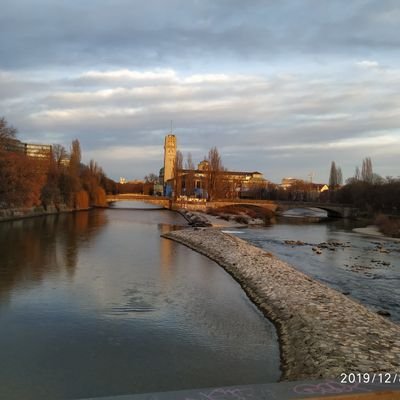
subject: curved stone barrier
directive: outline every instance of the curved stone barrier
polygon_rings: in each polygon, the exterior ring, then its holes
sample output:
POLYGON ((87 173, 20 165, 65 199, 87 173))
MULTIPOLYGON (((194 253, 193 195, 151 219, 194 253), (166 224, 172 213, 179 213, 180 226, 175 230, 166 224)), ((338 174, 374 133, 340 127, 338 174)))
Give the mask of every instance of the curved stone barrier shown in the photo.
POLYGON ((242 286, 249 296, 277 327, 281 349, 282 371, 282 380, 337 378, 342 373, 400 372, 400 326, 372 312, 362 305, 338 292, 314 280, 268 253, 236 237, 212 228, 196 228, 171 232, 163 236, 183 244, 207 256, 225 268, 242 286))
POLYGON ((203 214, 197 212, 193 212, 183 209, 177 209, 176 212, 177 212, 181 215, 188 221, 189 225, 196 227, 208 227, 212 225, 208 220, 208 218, 203 214))

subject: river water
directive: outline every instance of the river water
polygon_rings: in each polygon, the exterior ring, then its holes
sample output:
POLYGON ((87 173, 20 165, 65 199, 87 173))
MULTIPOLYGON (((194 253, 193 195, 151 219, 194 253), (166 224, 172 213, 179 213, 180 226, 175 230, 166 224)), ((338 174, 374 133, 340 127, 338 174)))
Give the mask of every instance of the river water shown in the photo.
MULTIPOLYGON (((0 399, 66 399, 230 385, 270 382, 279 380, 279 351, 275 329, 248 299, 240 287, 224 270, 208 259, 179 244, 160 238, 160 234, 185 225, 182 216, 168 211, 114 209, 35 218, 0 223, 0 399)), ((127 207, 130 203, 116 205, 127 207)))
POLYGON ((379 311, 390 314, 389 319, 400 324, 400 242, 378 237, 374 237, 353 232, 353 228, 360 226, 360 222, 345 220, 335 220, 321 219, 322 215, 317 212, 306 212, 302 210, 293 210, 291 218, 281 218, 268 226, 243 229, 237 235, 253 244, 273 253, 299 270, 362 303, 375 312, 379 311), (320 248, 320 255, 315 249, 320 248))

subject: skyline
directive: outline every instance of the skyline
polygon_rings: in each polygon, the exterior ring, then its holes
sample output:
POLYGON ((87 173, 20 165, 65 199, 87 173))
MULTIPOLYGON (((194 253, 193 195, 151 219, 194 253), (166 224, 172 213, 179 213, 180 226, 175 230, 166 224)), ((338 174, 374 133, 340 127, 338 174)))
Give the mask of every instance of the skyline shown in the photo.
POLYGON ((288 175, 305 180, 312 171, 316 182, 327 182, 331 160, 341 167, 345 179, 351 176, 364 157, 371 157, 375 172, 381 175, 400 176, 397 159, 400 149, 400 76, 397 27, 400 20, 400 5, 395 1, 334 1, 323 3, 314 0, 273 2, 256 0, 243 4, 237 0, 169 1, 151 0, 147 2, 98 0, 95 9, 91 3, 71 4, 61 1, 40 0, 34 4, 26 0, 5 0, 0 18, 0 107, 6 120, 19 130, 18 138, 24 141, 68 145, 77 137, 82 145, 84 162, 94 158, 111 178, 141 179, 150 172, 158 173, 163 161, 163 139, 170 129, 170 120, 174 121, 173 133, 178 137, 178 147, 185 155, 191 151, 195 163, 199 162, 213 145, 217 147, 227 168, 233 170, 260 171, 269 180, 277 182, 288 175))

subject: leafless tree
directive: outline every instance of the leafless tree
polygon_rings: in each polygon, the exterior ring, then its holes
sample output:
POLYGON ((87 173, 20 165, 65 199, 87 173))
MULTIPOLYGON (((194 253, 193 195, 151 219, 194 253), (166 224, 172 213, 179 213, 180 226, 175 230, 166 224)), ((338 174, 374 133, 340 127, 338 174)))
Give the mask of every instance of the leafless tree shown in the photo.
POLYGON ((17 131, 13 126, 10 126, 4 117, 0 117, 0 146, 4 145, 7 141, 14 139, 15 139, 17 131))
POLYGON ((192 156, 190 152, 189 152, 186 159, 185 166, 186 171, 187 169, 185 182, 186 188, 186 193, 188 196, 192 196, 194 194, 195 168, 192 158, 192 156))
POLYGON ((362 178, 361 177, 360 171, 358 166, 356 166, 354 177, 355 182, 356 181, 358 181, 362 178))
POLYGON ((208 177, 208 195, 210 200, 215 200, 221 193, 218 192, 219 186, 221 189, 222 177, 224 169, 221 157, 216 147, 212 147, 209 151, 207 160, 209 164, 208 177))
POLYGON ((71 184, 72 194, 78 193, 81 189, 80 170, 81 156, 81 152, 80 143, 78 139, 74 139, 71 145, 70 156, 70 160, 68 168, 68 172, 71 184))
POLYGON ((372 183, 373 179, 373 175, 372 162, 370 157, 366 157, 363 161, 362 163, 361 178, 364 182, 371 183, 372 183))
POLYGON ((68 155, 66 150, 62 145, 56 144, 52 146, 52 149, 53 159, 57 167, 60 168, 68 159, 68 155))
POLYGON ((175 200, 181 195, 182 175, 181 177, 183 165, 183 157, 182 152, 178 150, 175 157, 173 170, 174 174, 174 196, 175 200))
POLYGON ((157 175, 153 173, 150 173, 144 177, 145 182, 148 183, 154 183, 158 182, 158 177, 157 175))
POLYGON ((343 176, 342 172, 341 167, 337 167, 337 183, 340 187, 343 183, 343 176))
POLYGON ((337 188, 338 182, 338 175, 336 165, 334 161, 332 161, 331 164, 329 180, 329 186, 330 190, 334 190, 337 188))

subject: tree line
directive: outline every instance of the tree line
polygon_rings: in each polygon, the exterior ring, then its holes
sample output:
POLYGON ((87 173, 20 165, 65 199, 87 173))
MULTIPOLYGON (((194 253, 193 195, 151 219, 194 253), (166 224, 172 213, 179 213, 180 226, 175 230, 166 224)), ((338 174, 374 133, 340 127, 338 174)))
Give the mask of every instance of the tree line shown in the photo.
POLYGON ((87 166, 81 162, 81 149, 79 140, 74 140, 70 147, 69 152, 61 145, 51 146, 50 150, 37 153, 32 156, 21 150, 20 143, 17 139, 17 130, 6 121, 4 117, 0 119, 0 208, 36 207, 41 206, 45 208, 54 207, 58 210, 64 208, 82 209, 95 205, 106 205, 106 190, 114 183, 107 178, 102 169, 95 161, 91 160, 87 166))
POLYGON ((400 210, 400 177, 395 178, 388 176, 384 178, 373 171, 372 161, 370 157, 365 157, 362 162, 361 169, 357 166, 353 176, 346 180, 346 184, 340 187, 332 187, 330 191, 331 193, 331 200, 335 202, 350 204, 363 210, 369 214, 376 214, 381 212, 388 214, 399 214, 400 210))

